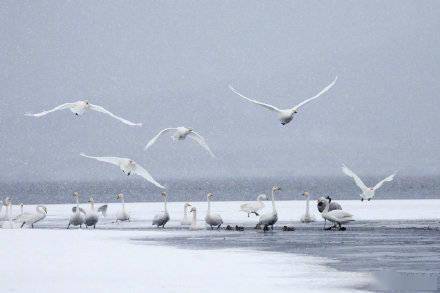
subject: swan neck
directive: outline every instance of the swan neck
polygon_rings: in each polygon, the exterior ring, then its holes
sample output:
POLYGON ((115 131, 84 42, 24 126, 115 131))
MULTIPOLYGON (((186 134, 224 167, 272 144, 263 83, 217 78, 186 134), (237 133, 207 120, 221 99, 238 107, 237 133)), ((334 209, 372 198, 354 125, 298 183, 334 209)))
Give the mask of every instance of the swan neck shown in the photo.
POLYGON ((207 198, 208 203, 208 207, 207 214, 210 215, 211 213, 211 203, 209 195, 207 198))
POLYGON ((168 213, 167 206, 167 196, 164 196, 164 210, 167 214, 168 213))
POLYGON ((90 202, 91 211, 92 210, 94 210, 94 202, 90 202))
POLYGON ((275 192, 276 191, 272 190, 272 194, 271 199, 272 197, 272 203, 273 213, 275 214, 277 213, 275 203, 275 192))
POLYGON ((307 196, 306 199, 306 215, 310 214, 309 213, 309 196, 307 196))
POLYGON ((192 224, 194 227, 196 225, 197 219, 197 214, 196 216, 197 212, 195 211, 193 211, 192 224))

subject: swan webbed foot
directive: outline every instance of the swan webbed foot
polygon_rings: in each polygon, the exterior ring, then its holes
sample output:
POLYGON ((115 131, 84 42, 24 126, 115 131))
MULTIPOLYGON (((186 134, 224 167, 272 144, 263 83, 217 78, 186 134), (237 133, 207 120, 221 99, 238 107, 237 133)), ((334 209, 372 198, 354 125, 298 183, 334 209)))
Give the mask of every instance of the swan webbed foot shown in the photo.
POLYGON ((346 231, 346 227, 340 227, 339 230, 342 231, 346 231))

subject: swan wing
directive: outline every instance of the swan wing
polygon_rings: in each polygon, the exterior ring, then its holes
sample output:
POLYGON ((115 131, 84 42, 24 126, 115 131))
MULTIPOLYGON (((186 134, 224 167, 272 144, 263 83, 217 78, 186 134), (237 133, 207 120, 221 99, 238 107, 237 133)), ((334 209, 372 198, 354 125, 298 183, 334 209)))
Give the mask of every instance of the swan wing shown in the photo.
POLYGON ((329 85, 322 90, 316 95, 303 101, 297 105, 292 108, 292 110, 296 110, 303 106, 304 105, 319 97, 329 90, 332 86, 333 87, 336 82, 338 78, 337 76, 329 85))
POLYGON ((229 89, 241 97, 253 103, 261 106, 272 111, 279 112, 281 112, 282 111, 278 108, 269 104, 257 101, 258 100, 251 99, 245 96, 240 93, 230 85, 229 84, 229 89))
POLYGON ((215 158, 215 156, 212 152, 205 140, 201 135, 196 132, 192 131, 188 134, 188 137, 192 139, 198 143, 205 149, 208 151, 211 156, 215 158))
POLYGON ((341 210, 334 210, 329 212, 328 211, 327 216, 328 216, 333 219, 338 220, 352 218, 353 216, 353 215, 345 211, 341 210))
POLYGON ((21 222, 25 222, 30 220, 36 215, 31 213, 26 212, 26 213, 21 214, 14 218, 13 217, 13 221, 21 222))
POLYGON ((380 188, 385 182, 388 182, 393 181, 395 174, 393 174, 389 176, 384 179, 375 185, 373 189, 376 190, 380 188))
POLYGON ((30 113, 26 113, 25 115, 27 116, 36 117, 41 117, 50 113, 60 110, 71 108, 76 106, 78 102, 73 102, 75 103, 65 103, 54 108, 49 110, 43 111, 39 113, 34 114, 30 113))
POLYGON ((146 150, 152 146, 157 140, 160 136, 166 133, 177 130, 177 128, 168 128, 161 130, 159 133, 148 142, 144 149, 146 150))
MULTIPOLYGON (((86 213, 86 211, 82 208, 80 206, 79 211, 85 215, 86 213)), ((77 209, 76 207, 73 207, 72 210, 73 213, 76 213, 77 209)))
POLYGON ((118 166, 120 166, 121 162, 125 159, 124 158, 114 157, 101 157, 89 156, 83 153, 79 154, 84 157, 94 159, 99 161, 109 163, 118 166))
POLYGON ((342 168, 343 173, 353 178, 353 179, 358 187, 363 191, 368 190, 368 188, 358 176, 346 166, 344 164, 342 168))
POLYGON ((142 126, 142 123, 134 123, 116 115, 107 110, 101 106, 92 104, 90 104, 90 109, 92 110, 106 114, 120 121, 125 124, 132 126, 142 126))
POLYGON ((156 186, 160 188, 165 189, 165 187, 163 186, 154 179, 148 171, 138 164, 136 164, 136 167, 134 171, 136 174, 142 177, 156 186))
POLYGON ((99 207, 97 211, 102 213, 102 214, 105 218, 107 215, 107 213, 108 205, 104 205, 100 207, 99 207))

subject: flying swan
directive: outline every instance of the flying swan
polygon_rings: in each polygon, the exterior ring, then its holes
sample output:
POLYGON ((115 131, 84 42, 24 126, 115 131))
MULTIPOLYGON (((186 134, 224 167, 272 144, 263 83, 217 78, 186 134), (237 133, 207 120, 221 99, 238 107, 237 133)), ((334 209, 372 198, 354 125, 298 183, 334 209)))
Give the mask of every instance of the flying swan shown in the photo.
POLYGON ((257 200, 256 202, 252 202, 243 204, 240 206, 241 211, 247 213, 248 217, 253 213, 254 214, 257 216, 260 214, 257 212, 265 207, 265 203, 264 205, 263 200, 267 200, 267 196, 264 194, 260 194, 259 196, 258 194, 257 200))
POLYGON ((278 114, 278 117, 282 125, 289 123, 293 118, 294 114, 298 113, 299 108, 300 108, 306 104, 319 97, 330 89, 337 81, 337 76, 329 85, 322 90, 316 95, 303 101, 300 103, 289 109, 280 109, 272 105, 265 103, 249 98, 245 96, 240 93, 229 84, 229 89, 241 97, 253 103, 261 106, 278 114))
POLYGON ((91 110, 103 113, 108 115, 120 121, 125 124, 132 126, 142 126, 142 123, 134 123, 118 116, 112 113, 101 106, 95 105, 90 103, 86 100, 81 100, 83 101, 79 101, 71 103, 66 103, 49 110, 34 114, 30 113, 26 113, 25 116, 37 117, 41 117, 53 112, 60 110, 68 109, 77 116, 83 115, 86 111, 91 110))
POLYGON ((378 183, 373 187, 367 187, 359 177, 352 171, 347 167, 343 164, 342 169, 343 173, 353 178, 356 184, 362 191, 360 195, 362 201, 366 200, 369 201, 375 196, 375 191, 381 187, 385 182, 389 182, 393 180, 395 175, 396 174, 393 174, 387 177, 378 183))
POLYGON ((149 141, 145 148, 145 150, 146 150, 152 146, 157 140, 161 135, 172 132, 174 134, 170 137, 175 141, 179 141, 183 140, 187 137, 191 138, 193 140, 203 147, 212 157, 215 157, 205 140, 201 135, 194 131, 190 128, 188 128, 181 126, 183 127, 172 128, 168 128, 164 129, 161 131, 154 137, 149 141))
POLYGON ((160 188, 165 189, 165 187, 155 181, 148 171, 138 164, 133 160, 127 158, 113 157, 97 157, 85 155, 86 154, 82 153, 80 155, 87 158, 95 159, 99 161, 109 163, 118 166, 122 171, 122 172, 128 176, 133 173, 138 175, 142 177, 156 186, 160 188))

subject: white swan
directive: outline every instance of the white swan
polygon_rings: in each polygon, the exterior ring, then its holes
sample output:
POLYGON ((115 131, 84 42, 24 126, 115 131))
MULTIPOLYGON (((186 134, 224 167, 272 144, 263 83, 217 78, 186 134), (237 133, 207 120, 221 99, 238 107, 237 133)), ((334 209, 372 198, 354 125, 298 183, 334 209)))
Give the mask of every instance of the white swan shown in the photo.
MULTIPOLYGON (((329 230, 333 228, 337 228, 340 230, 344 230, 346 229, 340 225, 345 224, 349 222, 354 221, 353 216, 349 213, 342 210, 335 210, 329 211, 330 204, 331 202, 331 198, 327 195, 326 201, 326 205, 324 210, 321 215, 325 220, 329 220, 330 222, 334 223, 334 226, 327 229, 329 230)), ((324 228, 325 230, 325 225, 324 228)))
POLYGON ((214 226, 218 228, 216 229, 220 229, 220 227, 223 223, 223 221, 220 215, 215 213, 211 213, 211 199, 214 195, 212 193, 208 193, 207 196, 208 207, 207 214, 205 217, 205 221, 211 228, 212 231, 214 226))
POLYGON ((69 225, 68 223, 67 229, 69 229, 70 225, 76 226, 80 226, 81 229, 85 221, 85 216, 86 212, 81 208, 79 206, 79 194, 78 192, 74 192, 73 195, 76 199, 76 207, 73 207, 72 210, 73 214, 71 216, 69 220, 69 225))
POLYGON ((359 177, 352 171, 347 167, 343 164, 342 169, 343 173, 353 178, 356 184, 362 191, 360 195, 361 199, 361 201, 366 200, 370 201, 375 195, 375 191, 381 187, 384 183, 385 182, 389 182, 393 180, 395 175, 396 174, 393 174, 387 177, 378 183, 373 187, 367 187, 359 177))
POLYGON ((308 192, 304 192, 303 194, 306 198, 306 209, 305 213, 301 218, 301 222, 306 223, 314 222, 315 220, 315 219, 314 215, 311 215, 309 211, 309 200, 310 194, 308 192))
POLYGON ((165 189, 165 187, 160 184, 156 181, 154 179, 147 170, 133 160, 127 158, 113 157, 97 157, 85 155, 84 153, 79 154, 84 157, 94 159, 103 162, 109 163, 118 166, 122 171, 122 172, 128 176, 132 174, 136 174, 142 177, 156 186, 160 188, 165 189))
POLYGON ((2 228, 5 229, 11 229, 15 228, 15 226, 12 220, 12 202, 10 198, 8 197, 6 197, 3 202, 6 208, 5 213, 6 218, 5 219, 2 224, 2 228))
POLYGON ((183 218, 181 222, 182 227, 183 226, 186 226, 191 225, 191 221, 188 217, 187 211, 188 207, 192 206, 191 204, 187 203, 184 204, 183 218))
POLYGON ((125 204, 124 195, 121 193, 117 195, 116 199, 120 199, 121 201, 122 208, 121 209, 116 215, 116 221, 117 223, 121 221, 130 221, 130 216, 128 212, 126 211, 125 204))
POLYGON ((36 213, 23 213, 23 210, 20 215, 15 218, 15 222, 19 223, 21 228, 26 225, 32 227, 30 228, 34 228, 34 224, 46 218, 47 213, 47 209, 46 207, 42 205, 38 205, 36 208, 36 213))
POLYGON ((206 150, 207 150, 212 157, 215 157, 208 145, 203 137, 192 129, 181 126, 182 127, 172 128, 168 128, 164 129, 161 131, 154 137, 149 141, 145 148, 145 150, 146 150, 152 146, 157 140, 161 135, 168 133, 173 132, 173 135, 171 137, 174 141, 178 141, 183 140, 187 137, 188 137, 195 141, 199 144, 206 150))
POLYGON ((190 213, 192 213, 192 219, 191 224, 189 228, 191 230, 197 230, 201 229, 197 226, 197 211, 196 207, 193 206, 190 210, 190 213))
POLYGON ((94 201, 93 197, 90 197, 89 201, 90 205, 90 209, 86 212, 84 222, 86 228, 90 226, 93 226, 93 228, 96 228, 96 224, 97 224, 99 220, 98 213, 99 213, 100 211, 105 218, 108 206, 109 205, 104 205, 99 207, 97 211, 99 212, 97 213, 95 210, 94 205, 94 201))
POLYGON ((256 202, 252 202, 243 204, 240 206, 241 211, 247 213, 248 217, 249 217, 251 213, 255 214, 256 216, 260 216, 259 215, 258 211, 264 208, 265 206, 263 200, 267 200, 267 196, 264 194, 260 194, 259 196, 258 194, 257 200, 256 202))
POLYGON ((6 197, 6 198, 0 201, 0 214, 3 209, 3 207, 5 207, 5 211, 3 216, 0 217, 0 221, 3 221, 8 219, 8 203, 9 197, 6 197))
POLYGON ((170 217, 167 208, 167 193, 165 192, 163 192, 161 193, 164 199, 164 210, 163 212, 156 215, 155 216, 153 219, 152 225, 156 225, 158 227, 162 226, 164 228, 166 224, 170 219, 170 217))
POLYGON ((272 205, 272 212, 261 215, 259 222, 257 225, 259 227, 263 226, 264 230, 268 230, 268 227, 271 226, 272 231, 273 229, 273 225, 277 222, 278 218, 277 212, 275 204, 275 197, 274 195, 275 191, 279 191, 282 189, 281 188, 277 186, 273 186, 272 189, 271 195, 272 205))
POLYGON ((62 104, 50 110, 49 110, 34 114, 28 113, 24 114, 27 116, 37 117, 41 117, 53 112, 60 110, 69 109, 76 115, 79 116, 85 113, 86 111, 91 110, 103 113, 108 115, 120 121, 125 124, 132 126, 142 126, 142 123, 134 123, 115 115, 109 111, 104 108, 100 106, 89 103, 89 101, 85 100, 75 102, 62 104))
POLYGON ((253 103, 261 106, 278 114, 278 117, 282 125, 289 123, 293 118, 294 114, 298 112, 299 108, 317 98, 329 90, 337 81, 337 76, 329 85, 322 90, 316 95, 303 101, 295 106, 289 109, 280 109, 276 107, 266 103, 260 102, 256 100, 248 98, 240 93, 229 84, 229 88, 235 93, 241 97, 253 103))

